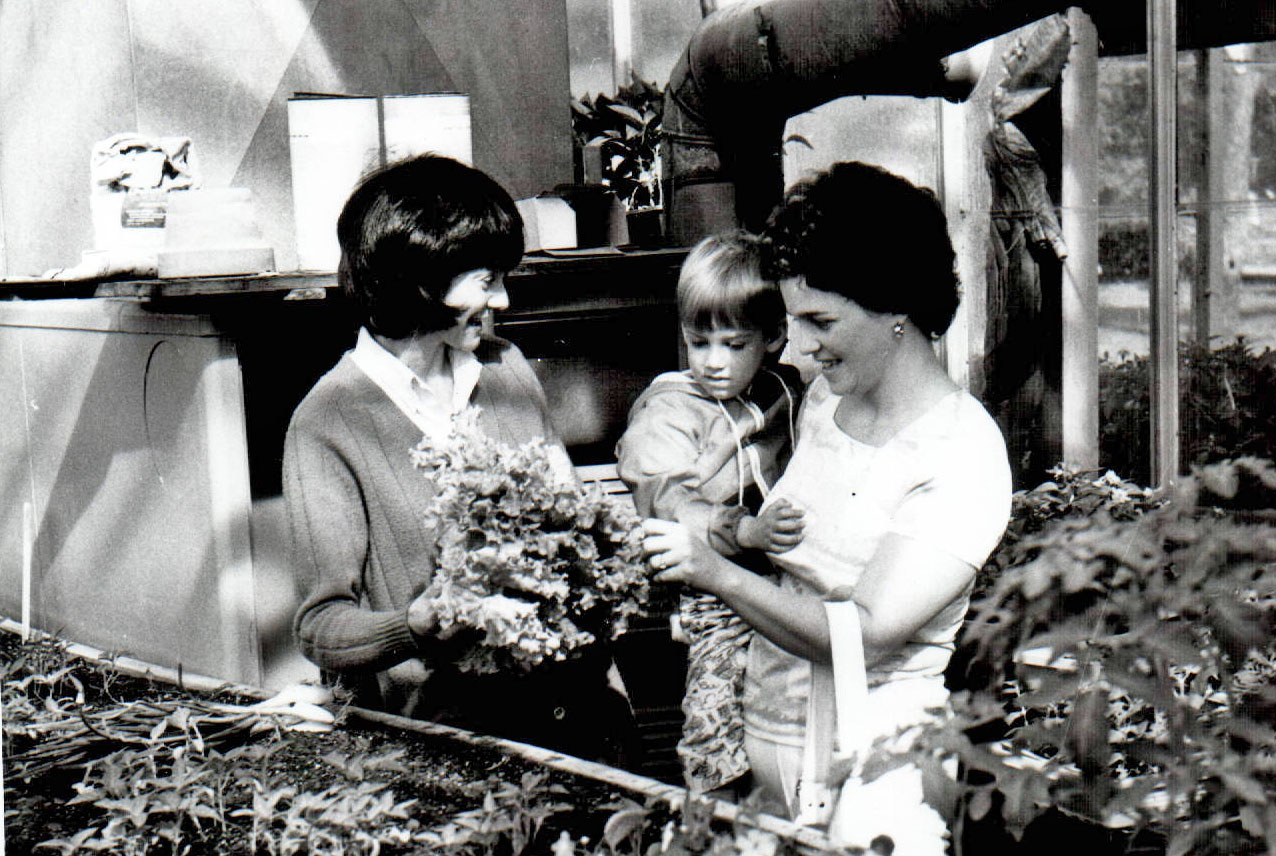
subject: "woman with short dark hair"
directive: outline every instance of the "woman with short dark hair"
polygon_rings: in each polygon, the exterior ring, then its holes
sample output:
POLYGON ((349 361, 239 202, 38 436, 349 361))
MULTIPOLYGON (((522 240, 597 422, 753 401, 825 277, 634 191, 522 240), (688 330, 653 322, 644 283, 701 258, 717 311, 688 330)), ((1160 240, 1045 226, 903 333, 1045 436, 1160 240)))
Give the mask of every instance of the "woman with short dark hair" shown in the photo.
POLYGON ((472 633, 441 640, 437 618, 422 595, 438 564, 435 534, 424 525, 423 516, 435 488, 410 455, 423 436, 446 438, 454 415, 473 404, 479 408, 478 427, 488 436, 513 446, 541 437, 557 448, 559 469, 574 479, 567 455, 556 435, 539 382, 518 348, 492 334, 492 314, 509 306, 503 277, 523 256, 522 221, 510 196, 486 174, 451 159, 427 155, 389 166, 367 177, 350 196, 339 218, 340 282, 360 328, 357 342, 297 406, 287 433, 284 457, 284 491, 293 539, 291 556, 303 598, 294 623, 301 651, 328 675, 355 689, 358 704, 539 744, 589 758, 622 759, 631 721, 626 702, 605 684, 610 659, 601 645, 568 662, 548 664, 529 674, 471 675, 452 667, 472 633))
MULTIPOLYGON (((943 677, 968 603, 975 572, 995 547, 1009 518, 1011 483, 1004 439, 981 404, 951 381, 936 356, 932 341, 948 328, 958 302, 953 252, 935 195, 874 166, 844 162, 792 188, 764 232, 766 268, 779 283, 790 319, 790 344, 821 369, 808 392, 793 456, 763 506, 785 501, 804 512, 803 542, 770 558, 781 572, 779 584, 730 562, 676 523, 648 520, 646 545, 657 580, 681 582, 718 596, 755 629, 743 691, 746 749, 756 784, 776 810, 804 819, 819 818, 819 803, 807 797, 832 783, 833 717, 843 715, 835 733, 858 736, 856 747, 907 756, 921 727, 938 721, 948 699, 943 677), (832 690, 835 676, 839 693, 857 686, 867 699, 851 712, 832 690)), ((857 833, 891 835, 900 853, 943 854, 945 829, 942 817, 924 803, 920 768, 902 757, 881 778, 843 793, 843 805, 858 807, 857 833)))

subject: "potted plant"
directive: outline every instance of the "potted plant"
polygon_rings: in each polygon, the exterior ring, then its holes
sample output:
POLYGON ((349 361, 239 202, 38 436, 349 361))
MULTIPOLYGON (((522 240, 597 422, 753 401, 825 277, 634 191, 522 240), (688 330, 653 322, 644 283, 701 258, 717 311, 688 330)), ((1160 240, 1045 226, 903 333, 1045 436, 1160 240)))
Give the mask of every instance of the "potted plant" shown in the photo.
POLYGON ((630 84, 620 87, 614 96, 602 95, 572 99, 573 137, 582 155, 585 182, 605 185, 622 200, 627 211, 631 242, 643 246, 658 243, 661 237, 662 198, 660 177, 661 169, 659 146, 664 94, 658 85, 646 82, 635 76, 630 84))

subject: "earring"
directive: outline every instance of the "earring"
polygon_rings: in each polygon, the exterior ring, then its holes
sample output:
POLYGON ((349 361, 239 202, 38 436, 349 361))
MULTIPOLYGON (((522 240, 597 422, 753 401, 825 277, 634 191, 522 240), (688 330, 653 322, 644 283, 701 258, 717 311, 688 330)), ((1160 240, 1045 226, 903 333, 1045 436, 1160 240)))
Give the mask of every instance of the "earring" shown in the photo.
POLYGON ((895 323, 892 327, 893 335, 897 338, 902 338, 905 328, 905 322, 901 320, 895 323))

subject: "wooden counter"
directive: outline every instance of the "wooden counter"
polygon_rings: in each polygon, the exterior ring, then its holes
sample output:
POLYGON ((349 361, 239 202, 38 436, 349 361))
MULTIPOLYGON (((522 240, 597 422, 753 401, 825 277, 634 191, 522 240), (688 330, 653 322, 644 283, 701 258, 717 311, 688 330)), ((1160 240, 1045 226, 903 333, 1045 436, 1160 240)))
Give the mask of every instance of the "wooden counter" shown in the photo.
MULTIPOLYGON (((304 667, 291 643, 290 621, 296 598, 286 564, 280 473, 284 435, 294 406, 355 340, 331 273, 291 273, 248 277, 88 282, 0 281, 0 352, 9 371, 0 376, 5 443, 0 461, 0 484, 6 486, 0 513, 0 606, 11 616, 29 612, 35 625, 108 650, 122 650, 158 663, 270 687, 293 680, 304 667)), ((684 250, 662 251, 529 258, 507 278, 512 307, 498 316, 498 332, 518 344, 541 377, 556 421, 578 465, 609 461, 633 399, 654 375, 679 365, 674 283, 684 250)))

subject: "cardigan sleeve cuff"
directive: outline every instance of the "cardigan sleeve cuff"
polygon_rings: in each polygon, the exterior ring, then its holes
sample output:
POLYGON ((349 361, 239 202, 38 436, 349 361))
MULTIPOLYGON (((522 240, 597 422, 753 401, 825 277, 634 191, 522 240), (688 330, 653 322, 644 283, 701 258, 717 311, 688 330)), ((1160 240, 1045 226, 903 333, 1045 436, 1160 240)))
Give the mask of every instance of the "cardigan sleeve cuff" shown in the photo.
POLYGON ((391 614, 382 629, 382 639, 387 648, 402 654, 404 659, 420 655, 422 638, 414 633, 408 623, 408 609, 404 609, 391 614))

